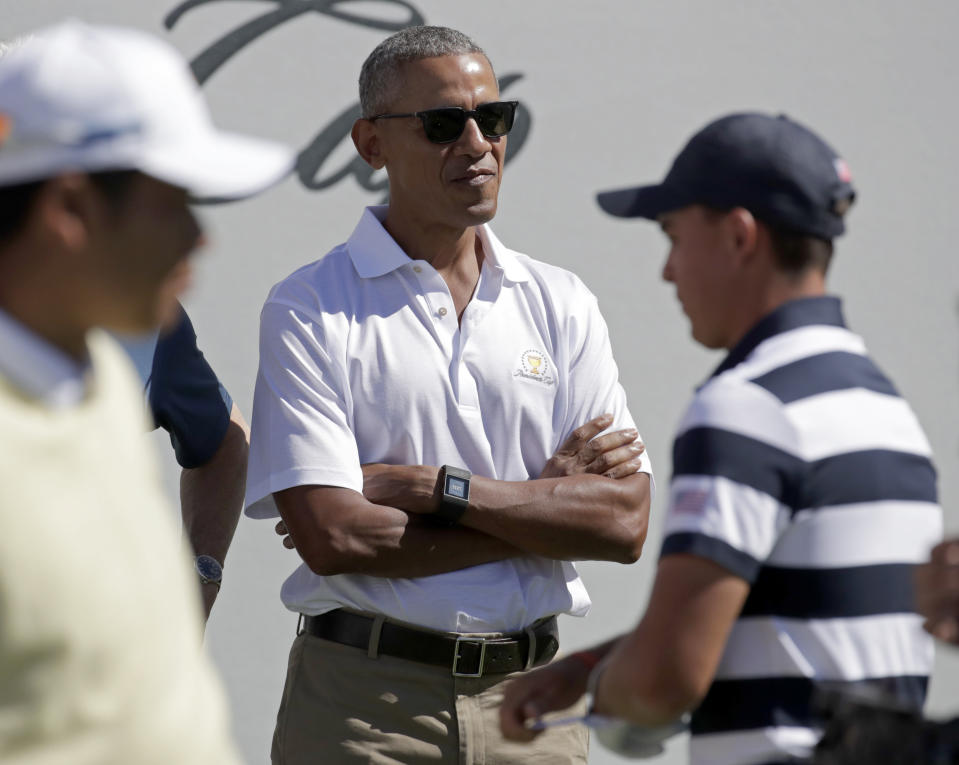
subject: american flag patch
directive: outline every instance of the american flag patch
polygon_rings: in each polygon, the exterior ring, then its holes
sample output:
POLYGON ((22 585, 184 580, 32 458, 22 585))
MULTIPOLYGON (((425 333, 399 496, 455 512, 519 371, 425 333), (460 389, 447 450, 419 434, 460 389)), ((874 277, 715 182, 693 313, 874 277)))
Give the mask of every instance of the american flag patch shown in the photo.
POLYGON ((679 492, 675 495, 671 507, 671 512, 681 514, 699 514, 705 506, 709 496, 709 491, 701 489, 687 489, 679 492))
POLYGON ((839 180, 845 183, 852 183, 852 173, 847 163, 842 158, 836 157, 833 162, 839 180))

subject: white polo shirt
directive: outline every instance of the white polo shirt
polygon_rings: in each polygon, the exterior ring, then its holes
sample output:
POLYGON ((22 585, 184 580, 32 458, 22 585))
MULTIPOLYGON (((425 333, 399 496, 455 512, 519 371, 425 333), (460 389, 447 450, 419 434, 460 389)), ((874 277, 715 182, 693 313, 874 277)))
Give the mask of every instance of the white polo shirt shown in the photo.
MULTIPOLYGON (((548 459, 575 428, 606 411, 614 414, 613 430, 633 426, 596 299, 575 275, 505 248, 485 225, 477 228, 485 256, 477 288, 459 324, 446 282, 428 262, 411 260, 382 227, 386 207, 367 208, 349 240, 321 259, 300 269, 273 288, 261 313, 260 360, 254 399, 246 505, 296 485, 331 485, 363 492, 362 463, 454 465, 493 479, 519 481, 537 478, 548 459)), ((316 576, 304 563, 284 582, 281 597, 289 609, 313 616, 344 605, 436 629, 459 632, 514 631, 552 613, 586 614, 591 602, 572 562, 525 556, 433 576, 403 579, 358 575, 316 576)), ((254 517, 276 517, 265 502, 246 511, 254 517)), ((652 473, 645 454, 642 471, 652 473)))

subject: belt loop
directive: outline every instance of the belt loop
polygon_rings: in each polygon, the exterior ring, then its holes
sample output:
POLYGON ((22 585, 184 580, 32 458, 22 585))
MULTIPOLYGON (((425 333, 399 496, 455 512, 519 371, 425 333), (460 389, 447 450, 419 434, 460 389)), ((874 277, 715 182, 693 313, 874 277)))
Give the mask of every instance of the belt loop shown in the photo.
POLYGON ((385 616, 381 615, 377 615, 373 619, 370 632, 368 647, 368 657, 375 660, 378 656, 379 641, 383 624, 385 620, 385 616))
POLYGON ((537 641, 534 629, 535 625, 526 626, 525 632, 528 638, 528 655, 524 671, 530 670, 534 665, 536 654, 537 641))
POLYGON ((296 637, 303 633, 303 625, 305 621, 305 615, 301 613, 298 616, 296 631, 296 637))

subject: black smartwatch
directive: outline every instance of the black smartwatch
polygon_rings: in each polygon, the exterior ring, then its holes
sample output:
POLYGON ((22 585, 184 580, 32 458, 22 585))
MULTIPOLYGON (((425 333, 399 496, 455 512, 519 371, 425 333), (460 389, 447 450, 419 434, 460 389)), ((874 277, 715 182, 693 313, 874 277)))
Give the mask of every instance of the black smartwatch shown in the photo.
POLYGON ((440 470, 441 492, 441 503, 434 516, 450 526, 456 525, 469 506, 469 500, 471 473, 467 470, 445 465, 440 470))

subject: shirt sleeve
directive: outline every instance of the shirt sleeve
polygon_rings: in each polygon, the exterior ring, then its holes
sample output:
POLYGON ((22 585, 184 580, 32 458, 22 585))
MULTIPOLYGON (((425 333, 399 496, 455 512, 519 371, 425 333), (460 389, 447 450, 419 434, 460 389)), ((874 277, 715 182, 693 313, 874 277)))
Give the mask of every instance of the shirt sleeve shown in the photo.
MULTIPOLYGON (((613 357, 607 325, 599 309, 597 299, 583 286, 584 297, 577 301, 579 309, 571 319, 571 326, 568 335, 570 339, 569 404, 563 430, 557 445, 561 444, 579 426, 604 413, 613 413, 613 424, 605 432, 637 427, 627 406, 625 391, 619 381, 618 367, 613 357)), ((641 456, 642 463, 638 472, 648 473, 652 484, 652 468, 648 448, 641 456)))
POLYGON ((723 389, 721 385, 698 395, 685 417, 673 447, 673 471, 662 556, 684 553, 710 559, 751 584, 791 520, 790 498, 803 471, 803 462, 795 453, 791 429, 778 404, 768 396, 743 387, 723 389))
MULTIPOLYGON (((270 300, 262 310, 260 329, 260 359, 254 394, 246 502, 247 507, 272 493, 298 485, 328 485, 362 491, 363 476, 352 425, 352 406, 343 347, 347 327, 338 323, 347 321, 342 316, 321 314, 276 300, 270 300)), ((271 507, 263 511, 275 516, 271 502, 271 507)))
POLYGON ((188 315, 181 309, 179 321, 171 331, 160 335, 156 343, 148 388, 148 400, 156 425, 168 431, 177 461, 184 468, 199 467, 211 459, 221 444, 226 434, 233 404, 232 399, 197 346, 196 335, 188 315))

